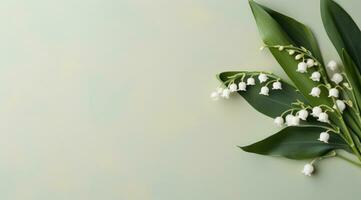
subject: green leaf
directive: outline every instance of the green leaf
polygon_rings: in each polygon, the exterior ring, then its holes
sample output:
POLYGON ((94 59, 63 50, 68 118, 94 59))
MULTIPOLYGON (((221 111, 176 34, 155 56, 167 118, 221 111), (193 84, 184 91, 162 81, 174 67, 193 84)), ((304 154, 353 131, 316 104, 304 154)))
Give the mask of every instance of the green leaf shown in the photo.
POLYGON ((280 13, 268 8, 261 5, 264 10, 279 24, 283 31, 287 32, 286 33, 295 44, 296 46, 303 47, 312 52, 313 56, 318 59, 321 63, 322 65, 323 60, 321 52, 318 45, 317 41, 310 28, 299 22, 294 19, 280 13))
POLYGON ((342 49, 346 49, 355 63, 358 68, 357 72, 360 73, 361 69, 361 31, 353 20, 350 15, 348 15, 346 11, 335 2, 331 0, 321 0, 321 14, 323 23, 327 33, 330 39, 338 52, 338 53, 342 58, 342 49))
MULTIPOLYGON (((274 118, 278 116, 285 111, 292 108, 292 103, 294 103, 298 100, 303 101, 301 102, 307 103, 307 100, 298 92, 296 90, 293 86, 283 81, 279 81, 282 83, 282 90, 271 90, 272 84, 270 85, 270 89, 269 96, 260 95, 259 93, 263 85, 258 83, 256 85, 247 87, 247 91, 239 91, 238 93, 253 107, 258 111, 270 117, 274 118)), ((246 73, 252 73, 254 72, 236 71, 238 72, 232 71, 234 72, 224 72, 218 75, 218 79, 222 81, 223 83, 230 79, 228 77, 241 72, 246 73)), ((269 77, 269 80, 276 80, 272 77, 269 77)))
POLYGON ((333 150, 341 149, 351 152, 348 146, 340 136, 334 133, 330 133, 330 138, 328 143, 318 141, 319 136, 321 132, 325 131, 325 129, 318 127, 287 127, 279 132, 263 140, 248 146, 240 147, 244 151, 263 155, 280 156, 285 157, 291 159, 306 159, 313 158, 324 155, 333 150))
MULTIPOLYGON (((298 22, 293 21, 289 18, 280 20, 279 16, 274 18, 275 14, 268 9, 266 9, 253 1, 249 1, 250 5, 254 15, 259 31, 264 43, 271 46, 276 45, 290 45, 299 46, 297 45, 307 46, 315 51, 315 40, 307 27, 298 22), (298 33, 298 36, 290 35, 296 33, 298 33)), ((313 97, 309 95, 312 88, 317 86, 317 83, 312 81, 309 77, 311 73, 301 74, 296 71, 299 61, 295 60, 293 56, 288 55, 287 51, 280 51, 274 48, 270 48, 271 52, 288 76, 303 95, 310 103, 313 106, 324 104, 327 105, 332 105, 331 99, 327 97, 327 90, 323 90, 321 93, 320 98, 313 97)), ((318 50, 317 50, 313 54, 317 54, 318 50)))
MULTIPOLYGON (((347 77, 349 83, 353 89, 353 90, 349 92, 354 94, 356 99, 350 98, 353 100, 354 106, 358 106, 358 108, 361 108, 361 85, 360 76, 357 72, 356 66, 352 59, 349 55, 345 49, 343 49, 342 52, 341 58, 342 58, 344 65, 344 70, 347 77)), ((349 96, 353 97, 352 95, 349 96)))

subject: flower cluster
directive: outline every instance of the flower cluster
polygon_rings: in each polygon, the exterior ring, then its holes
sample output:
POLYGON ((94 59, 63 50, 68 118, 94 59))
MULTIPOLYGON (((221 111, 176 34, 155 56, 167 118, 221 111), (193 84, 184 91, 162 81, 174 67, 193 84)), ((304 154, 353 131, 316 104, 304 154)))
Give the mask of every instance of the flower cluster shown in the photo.
MULTIPOLYGON (((312 55, 308 50, 302 47, 300 48, 293 47, 292 45, 288 46, 283 46, 277 45, 269 48, 277 48, 281 51, 287 51, 290 56, 294 56, 295 60, 299 60, 300 61, 297 65, 296 71, 302 74, 310 74, 309 78, 315 82, 319 82, 319 84, 311 89, 310 93, 309 93, 312 97, 319 98, 321 94, 321 87, 325 87, 328 91, 328 97, 332 98, 334 102, 334 106, 331 108, 325 105, 316 106, 312 108, 311 106, 303 107, 299 110, 295 109, 291 109, 286 111, 279 116, 274 119, 274 123, 278 126, 283 126, 284 124, 288 126, 296 126, 300 125, 300 121, 306 121, 307 117, 310 115, 315 118, 320 122, 326 123, 330 123, 329 118, 327 112, 331 112, 338 111, 341 113, 346 109, 346 105, 344 100, 337 99, 340 97, 340 93, 339 89, 344 89, 340 85, 343 81, 343 75, 337 72, 338 66, 336 62, 332 60, 327 64, 327 68, 332 74, 330 81, 336 85, 333 87, 328 83, 327 76, 320 65, 320 64, 312 55), (326 107, 326 109, 322 111, 322 107, 326 107), (297 111, 295 115, 293 115, 293 111, 297 111), (285 118, 282 117, 287 114, 285 118), (322 77, 325 80, 321 80, 322 77), (309 109, 311 111, 309 114, 309 109), (288 114, 286 113, 291 112, 288 114)), ((331 130, 320 133, 318 140, 325 143, 328 143, 330 136, 328 132, 331 130)), ((310 164, 306 164, 302 172, 305 175, 310 176, 314 170, 312 163, 310 164)), ((342 84, 347 87, 348 83, 346 82, 342 84)))
MULTIPOLYGON (((320 98, 323 91, 322 88, 327 89, 328 93, 327 97, 331 99, 334 103, 332 107, 325 105, 311 106, 299 101, 292 104, 290 109, 286 110, 278 116, 274 118, 274 122, 278 127, 289 126, 301 126, 308 123, 307 120, 311 117, 322 123, 326 123, 325 128, 326 130, 319 133, 319 137, 314 139, 323 143, 328 143, 330 139, 330 132, 339 133, 339 128, 334 126, 329 119, 329 113, 335 112, 339 114, 342 114, 346 108, 346 103, 351 106, 347 100, 340 99, 343 91, 346 88, 350 90, 348 80, 344 81, 344 75, 338 72, 338 66, 335 61, 331 61, 327 64, 327 68, 332 74, 330 80, 321 65, 322 65, 308 50, 302 47, 300 48, 290 45, 288 46, 277 45, 273 46, 265 46, 271 48, 276 48, 280 51, 286 51, 289 56, 294 56, 295 60, 299 61, 295 69, 296 72, 300 73, 300 76, 306 76, 314 82, 315 82, 316 86, 311 88, 309 95, 316 98, 320 98)), ((282 90, 282 83, 280 78, 274 76, 273 74, 264 72, 240 72, 227 77, 227 80, 210 95, 213 100, 217 100, 221 98, 225 99, 229 99, 231 94, 238 92, 244 92, 251 87, 258 84, 259 95, 270 96, 270 90, 282 90)), ((314 170, 313 162, 305 165, 302 173, 307 176, 311 176, 314 170)))
POLYGON ((272 90, 282 90, 282 84, 278 78, 277 79, 273 78, 271 81, 269 76, 273 76, 271 74, 264 72, 254 72, 253 74, 244 81, 246 74, 244 73, 239 73, 229 77, 230 79, 228 81, 228 86, 224 88, 221 86, 216 89, 216 91, 212 92, 210 96, 213 100, 219 100, 219 98, 229 99, 230 95, 233 93, 243 91, 247 91, 247 87, 253 86, 256 85, 256 80, 253 76, 258 76, 257 79, 260 84, 265 83, 260 89, 259 93, 260 95, 269 96, 269 94, 270 90, 268 85, 272 83, 272 90))

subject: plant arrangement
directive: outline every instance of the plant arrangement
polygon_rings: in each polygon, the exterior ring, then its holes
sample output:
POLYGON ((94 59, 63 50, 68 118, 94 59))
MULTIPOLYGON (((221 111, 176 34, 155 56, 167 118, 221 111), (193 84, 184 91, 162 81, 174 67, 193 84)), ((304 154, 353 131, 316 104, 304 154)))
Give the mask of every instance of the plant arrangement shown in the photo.
POLYGON ((284 70, 292 83, 288 83, 272 73, 260 71, 232 71, 222 72, 216 76, 223 84, 210 94, 213 100, 226 99, 235 94, 239 94, 252 106, 258 111, 270 117, 274 118, 274 122, 277 126, 282 127, 280 131, 263 140, 247 146, 239 147, 244 151, 263 155, 278 156, 299 160, 304 159, 312 160, 304 166, 302 171, 304 175, 311 176, 315 169, 315 164, 324 158, 339 157, 351 163, 361 167, 361 118, 360 114, 361 104, 361 31, 353 20, 342 7, 332 0, 320 0, 321 14, 324 27, 329 37, 336 49, 343 63, 330 61, 325 64, 316 40, 313 34, 309 28, 296 20, 250 0, 249 3, 264 44, 260 49, 268 49, 284 70), (342 150, 352 154, 354 158, 340 154, 342 150))

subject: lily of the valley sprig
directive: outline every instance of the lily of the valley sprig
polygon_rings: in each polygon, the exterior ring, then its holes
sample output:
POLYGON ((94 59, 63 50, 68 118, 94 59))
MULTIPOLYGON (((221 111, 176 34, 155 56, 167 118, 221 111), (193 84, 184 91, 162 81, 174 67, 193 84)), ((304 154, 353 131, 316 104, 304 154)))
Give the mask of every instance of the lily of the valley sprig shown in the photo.
POLYGON ((274 124, 281 128, 279 132, 263 140, 250 145, 239 147, 245 151, 264 155, 281 156, 292 159, 310 159, 301 172, 310 177, 314 171, 316 163, 325 158, 339 157, 351 163, 361 167, 361 118, 360 114, 361 102, 361 32, 350 16, 337 4, 331 0, 321 0, 321 15, 326 30, 341 58, 342 63, 332 60, 325 64, 315 38, 309 28, 298 21, 251 1, 250 5, 264 43, 260 50, 269 50, 284 70, 292 82, 291 85, 272 73, 261 71, 238 71, 224 72, 218 75, 218 79, 223 83, 210 95, 213 100, 228 99, 237 94, 245 98, 256 110, 274 119, 274 124), (341 154, 342 150, 354 155, 358 161, 341 154))

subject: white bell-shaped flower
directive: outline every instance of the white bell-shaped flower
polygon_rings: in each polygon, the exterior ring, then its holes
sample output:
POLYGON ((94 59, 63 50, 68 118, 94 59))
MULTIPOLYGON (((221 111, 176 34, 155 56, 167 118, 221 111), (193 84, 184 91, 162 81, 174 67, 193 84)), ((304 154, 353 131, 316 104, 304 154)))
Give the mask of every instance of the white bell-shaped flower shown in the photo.
POLYGON ((341 113, 345 110, 346 106, 347 105, 343 102, 345 101, 340 100, 336 100, 336 105, 333 106, 334 109, 337 109, 338 108, 341 113), (337 108, 336 106, 337 104, 337 108))
POLYGON ((308 116, 308 111, 304 109, 300 110, 298 113, 298 117, 302 120, 306 120, 308 116))
POLYGON ((310 114, 314 117, 320 117, 318 116, 322 113, 322 109, 318 106, 312 108, 312 113, 310 114))
POLYGON ((277 81, 273 83, 272 86, 273 86, 272 89, 275 90, 281 90, 282 89, 282 85, 281 82, 277 81))
POLYGON ((310 163, 309 163, 305 165, 302 171, 302 175, 303 174, 307 176, 311 176, 314 171, 314 168, 312 164, 310 163))
POLYGON ((285 117, 286 123, 289 127, 292 123, 292 120, 294 116, 291 114, 289 114, 285 117))
POLYGON ((219 99, 220 94, 217 92, 212 92, 210 96, 211 99, 216 101, 217 100, 219 99))
POLYGON ((327 64, 327 69, 328 67, 331 71, 335 71, 337 68, 338 67, 336 61, 332 60, 328 62, 330 63, 327 64))
POLYGON ((297 116, 291 115, 293 114, 288 114, 286 117, 286 122, 287 126, 298 126, 300 123, 300 118, 297 116))
POLYGON ((280 46, 278 47, 279 51, 280 51, 284 50, 284 46, 280 46))
POLYGON ((335 88, 331 88, 329 91, 329 96, 327 97, 334 97, 338 98, 339 94, 339 91, 335 88))
POLYGON ((291 125, 289 126, 298 126, 300 123, 300 118, 297 116, 293 116, 293 118, 291 120, 291 125))
POLYGON ((295 71, 302 73, 306 73, 307 71, 307 64, 304 62, 300 62, 297 67, 297 70, 295 71))
POLYGON ((267 75, 263 73, 260 73, 258 77, 258 78, 260 82, 261 83, 266 82, 268 79, 267 75))
POLYGON ((304 56, 301 54, 297 54, 295 57, 296 60, 298 60, 302 58, 304 56))
POLYGON ((246 83, 242 81, 242 82, 239 83, 239 90, 242 91, 246 91, 246 83))
POLYGON ((267 96, 269 95, 269 88, 267 86, 263 86, 261 89, 260 93, 259 94, 267 96))
POLYGON ((325 143, 328 143, 328 141, 330 137, 330 135, 326 132, 321 132, 318 140, 325 143))
POLYGON ((284 123, 284 119, 283 118, 279 116, 280 117, 276 117, 274 120, 274 122, 277 126, 281 127, 284 123))
POLYGON ((332 81, 337 84, 338 84, 343 81, 343 77, 340 73, 337 73, 333 74, 333 75, 331 79, 331 81, 332 81))
POLYGON ((309 58, 310 59, 307 59, 306 63, 309 68, 314 66, 315 63, 314 60, 309 58))
POLYGON ((321 112, 318 117, 318 121, 326 123, 329 123, 328 114, 325 112, 321 112))
POLYGON ((316 71, 312 73, 310 77, 311 80, 319 82, 321 77, 321 76, 320 72, 316 71))
POLYGON ((315 97, 319 97, 319 96, 321 92, 320 88, 316 87, 313 87, 310 93, 311 96, 315 97))
POLYGON ((237 84, 233 83, 229 85, 229 88, 230 92, 234 92, 237 91, 238 87, 237 89, 237 84))
POLYGON ((229 99, 230 93, 231 93, 229 89, 225 88, 227 89, 224 89, 221 96, 226 99, 229 99))
POLYGON ((251 77, 247 79, 247 85, 255 85, 255 79, 252 77, 251 77))
POLYGON ((223 88, 222 87, 218 87, 216 91, 219 95, 222 95, 223 91, 223 88))

